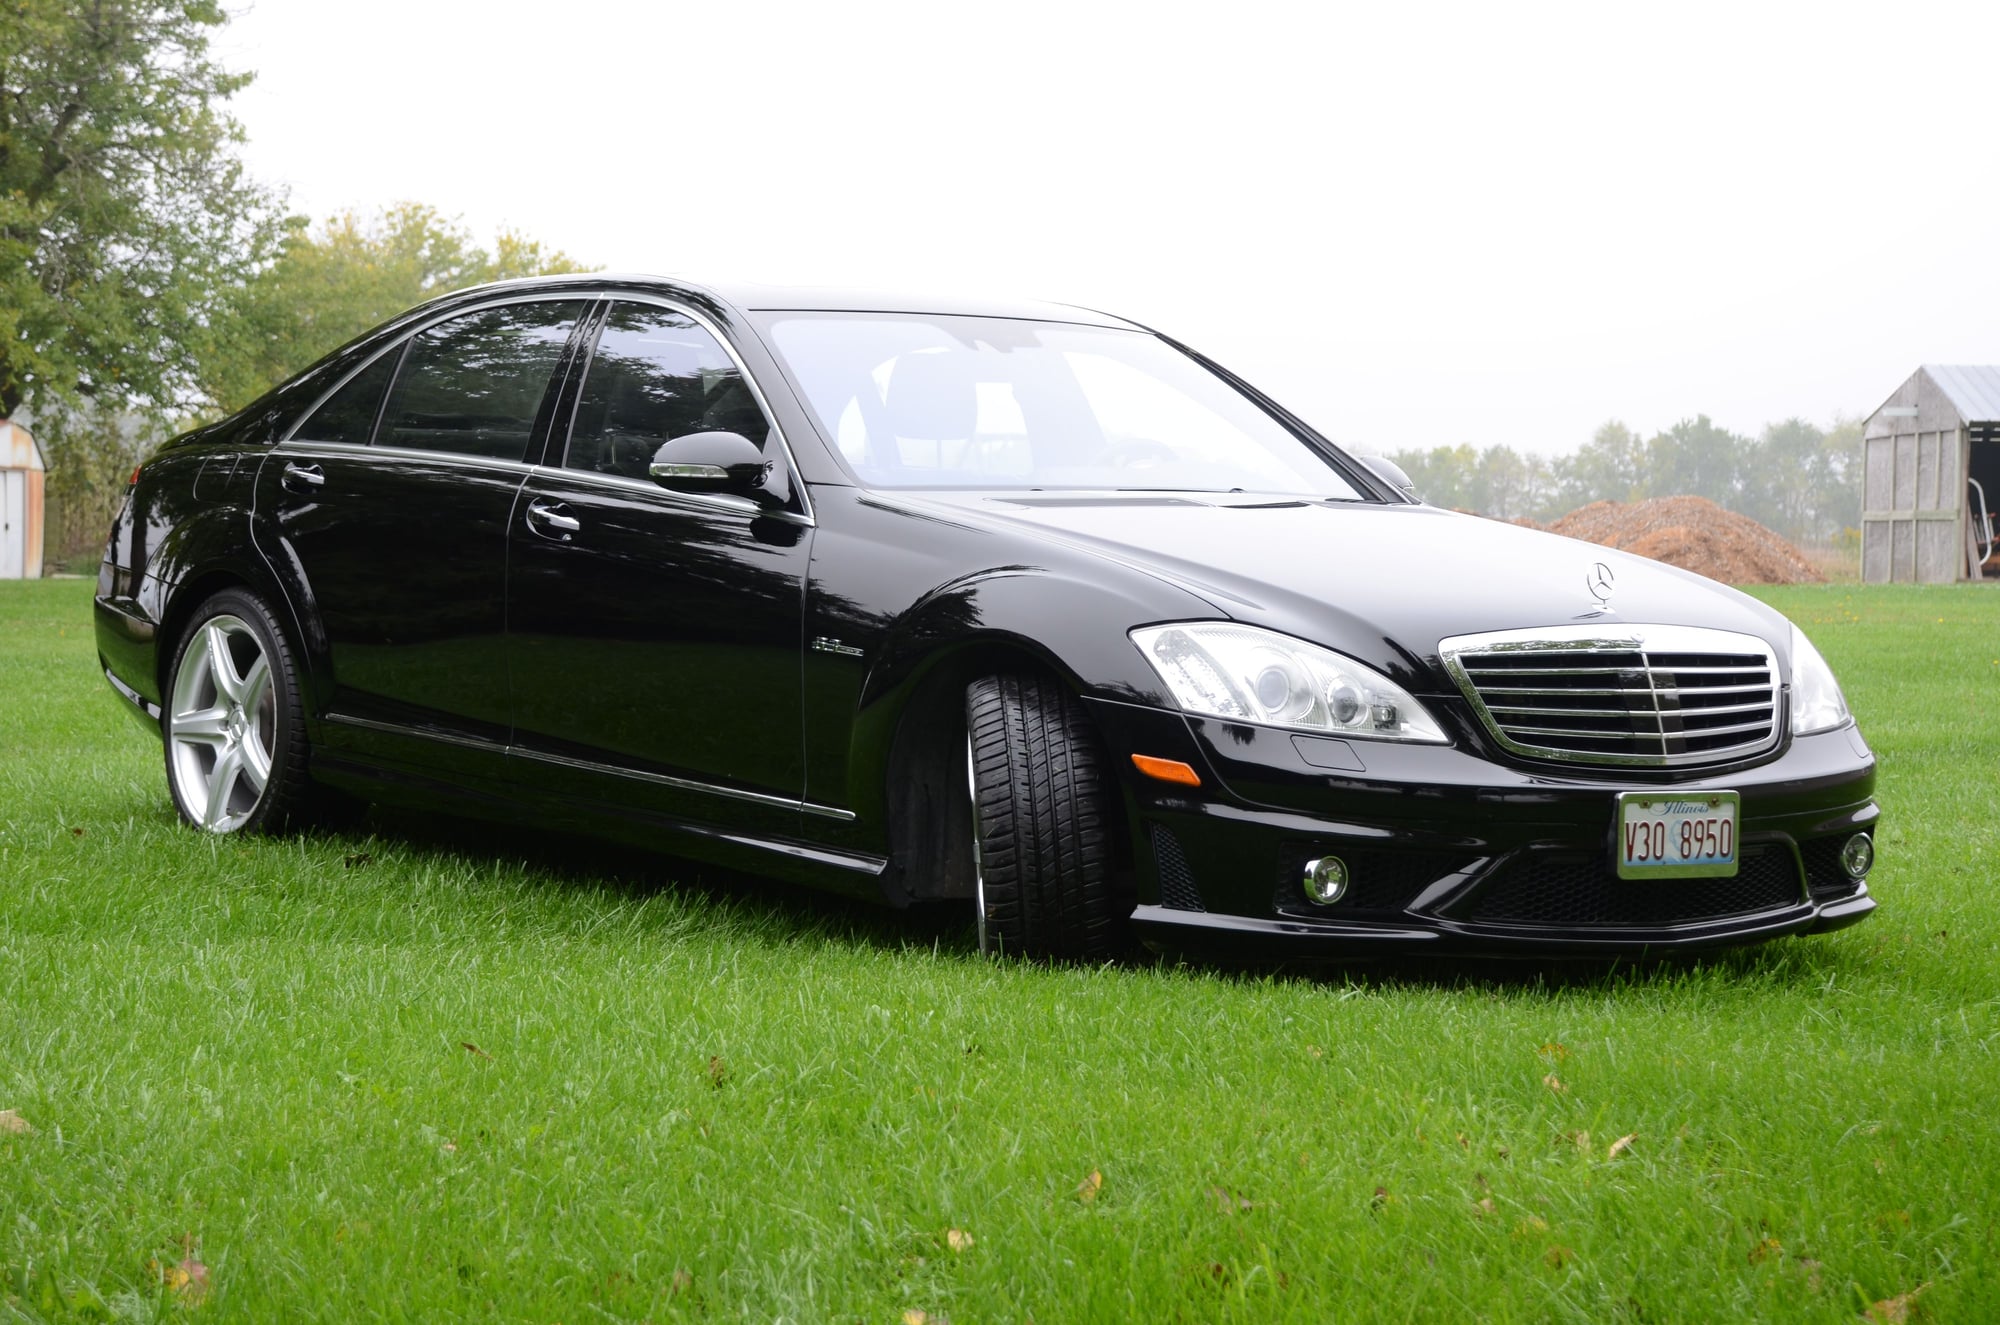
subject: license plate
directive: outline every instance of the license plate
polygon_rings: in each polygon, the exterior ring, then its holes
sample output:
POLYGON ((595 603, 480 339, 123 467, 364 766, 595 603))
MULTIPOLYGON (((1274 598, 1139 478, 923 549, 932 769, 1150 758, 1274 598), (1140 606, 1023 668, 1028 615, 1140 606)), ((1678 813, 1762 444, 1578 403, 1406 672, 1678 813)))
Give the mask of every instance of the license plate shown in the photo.
POLYGON ((1628 792, 1619 794, 1614 857, 1619 878, 1734 876, 1738 870, 1739 793, 1725 791, 1690 793, 1628 792))

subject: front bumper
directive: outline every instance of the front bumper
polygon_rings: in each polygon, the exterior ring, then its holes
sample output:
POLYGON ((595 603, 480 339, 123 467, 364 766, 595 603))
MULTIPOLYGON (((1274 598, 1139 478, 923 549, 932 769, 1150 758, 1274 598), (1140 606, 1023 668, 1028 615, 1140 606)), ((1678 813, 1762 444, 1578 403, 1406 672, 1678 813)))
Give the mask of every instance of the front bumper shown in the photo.
POLYGON ((1853 728, 1793 740, 1767 762, 1689 775, 1521 766, 1469 749, 1313 738, 1110 701, 1091 704, 1123 779, 1139 899, 1132 920, 1149 946, 1222 955, 1359 955, 1370 951, 1608 957, 1730 946, 1788 934, 1829 931, 1860 921, 1876 907, 1866 885, 1840 869, 1839 846, 1875 824, 1874 758, 1853 728), (1639 785, 1740 792, 1740 872, 1732 878, 1617 880, 1611 861, 1614 795, 1639 785), (1305 861, 1339 855, 1353 878, 1347 894, 1330 906, 1311 903, 1299 885, 1305 861), (1200 788, 1177 787, 1137 775, 1128 757, 1136 753, 1181 760, 1201 773, 1200 788))

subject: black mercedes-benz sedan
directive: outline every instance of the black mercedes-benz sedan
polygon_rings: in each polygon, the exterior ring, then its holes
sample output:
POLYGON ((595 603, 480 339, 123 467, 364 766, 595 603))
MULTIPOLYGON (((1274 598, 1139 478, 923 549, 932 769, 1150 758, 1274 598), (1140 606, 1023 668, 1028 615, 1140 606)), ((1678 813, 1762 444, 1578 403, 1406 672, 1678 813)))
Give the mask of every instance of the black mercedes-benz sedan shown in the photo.
POLYGON ((1737 591, 1646 559, 1422 505, 1391 465, 1346 454, 1249 384, 1164 334, 1094 311, 589 275, 489 285, 430 302, 348 344, 234 416, 176 439, 144 465, 113 528, 96 591, 97 644, 107 680, 163 745, 170 796, 188 823, 211 832, 282 831, 373 800, 590 832, 884 900, 963 899, 988 950, 1088 959, 1136 937, 1155 947, 1342 956, 1384 951, 1634 955, 1838 928, 1870 913, 1874 761, 1825 662, 1785 617, 1737 591))

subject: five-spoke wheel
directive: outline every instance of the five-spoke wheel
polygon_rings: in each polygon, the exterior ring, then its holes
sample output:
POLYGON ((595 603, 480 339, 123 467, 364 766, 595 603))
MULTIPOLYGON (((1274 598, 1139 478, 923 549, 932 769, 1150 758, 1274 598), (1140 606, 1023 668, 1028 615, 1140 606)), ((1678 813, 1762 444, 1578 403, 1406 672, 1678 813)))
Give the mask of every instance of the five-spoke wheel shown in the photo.
POLYGON ((200 623, 184 646, 172 693, 168 727, 168 761, 176 795, 191 819, 214 832, 231 832, 243 826, 255 811, 270 780, 277 725, 270 659, 254 631, 241 617, 219 612, 200 623))
POLYGON ((332 793, 312 785, 306 774, 306 742, 296 667, 284 636, 265 602, 246 590, 229 588, 200 604, 181 636, 168 682, 163 732, 170 789, 179 812, 191 824, 213 832, 276 831, 303 823, 308 810, 330 806, 332 793))

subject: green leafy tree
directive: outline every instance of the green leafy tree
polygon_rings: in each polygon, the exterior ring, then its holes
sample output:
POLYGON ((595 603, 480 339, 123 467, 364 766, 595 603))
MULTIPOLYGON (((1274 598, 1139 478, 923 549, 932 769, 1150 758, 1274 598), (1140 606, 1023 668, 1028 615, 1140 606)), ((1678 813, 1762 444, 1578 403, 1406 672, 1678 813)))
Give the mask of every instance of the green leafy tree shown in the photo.
POLYGON ((189 402, 201 344, 225 294, 272 256, 280 230, 280 209, 274 196, 245 177, 235 151, 242 135, 223 105, 250 77, 226 71, 210 54, 210 35, 227 17, 215 0, 7 0, 0 4, 0 416, 45 401, 141 402, 164 407, 189 402))
POLYGON ((1810 535, 1816 540, 1831 543, 1846 542, 1850 533, 1857 547, 1861 522, 1864 418, 1843 414, 1835 417, 1833 425, 1821 435, 1817 473, 1821 477, 1810 535))
POLYGON ((1504 445, 1496 445, 1484 449, 1478 457, 1478 487, 1482 490, 1482 504, 1475 508, 1492 517, 1505 520, 1523 517, 1537 517, 1543 514, 1552 491, 1552 472, 1548 462, 1535 455, 1519 453, 1504 445))
POLYGON ((1746 451, 1741 469, 1742 495, 1740 510, 1789 538, 1799 540, 1818 534, 1820 509, 1839 480, 1823 447, 1825 432, 1802 418, 1796 417, 1767 425, 1754 446, 1746 451))
POLYGON ((1753 443, 1714 424, 1705 414, 1683 421, 1645 443, 1645 473, 1650 496, 1691 495, 1704 497, 1730 509, 1740 506, 1744 460, 1753 443))
POLYGON ((334 217, 315 230, 295 219, 275 260, 239 289, 205 347, 201 384, 204 396, 223 410, 234 409, 356 335, 430 297, 488 281, 585 269, 567 256, 513 231, 501 231, 491 252, 477 245, 469 233, 427 205, 404 202, 367 219, 352 211, 334 217))
POLYGON ((1410 477, 1417 493, 1427 502, 1436 506, 1460 509, 1479 509, 1475 503, 1483 498, 1478 471, 1478 453, 1469 445, 1462 444, 1456 447, 1439 446, 1428 450, 1410 449, 1393 452, 1389 455, 1410 477))
POLYGON ((1643 499, 1648 493, 1646 447, 1637 434, 1620 421, 1611 420, 1599 426, 1592 438, 1575 452, 1554 462, 1554 504, 1558 514, 1600 500, 1630 502, 1643 499))

